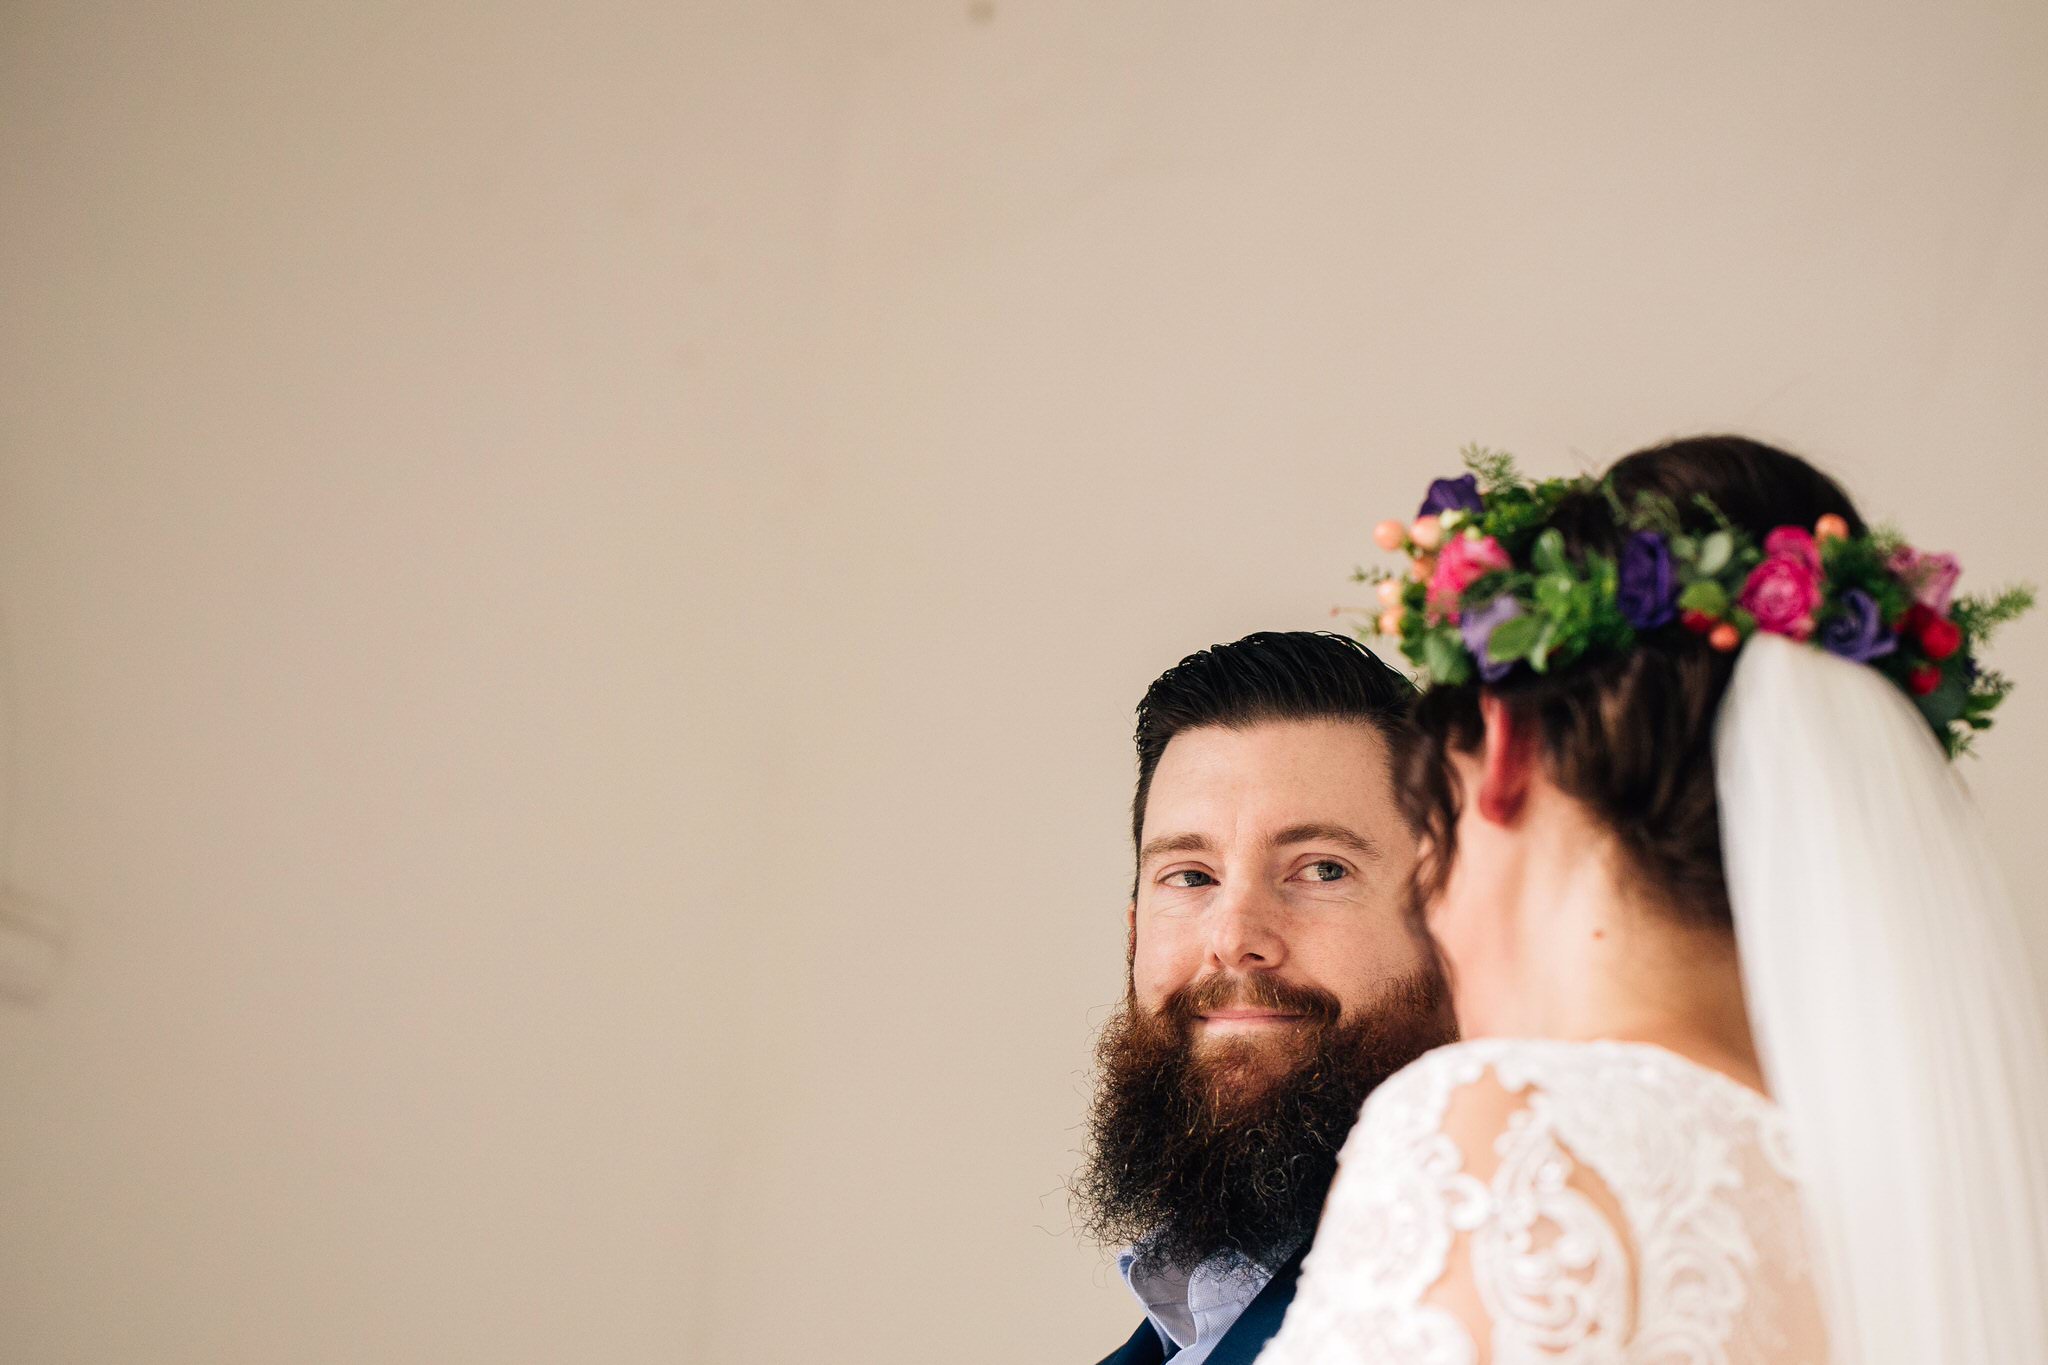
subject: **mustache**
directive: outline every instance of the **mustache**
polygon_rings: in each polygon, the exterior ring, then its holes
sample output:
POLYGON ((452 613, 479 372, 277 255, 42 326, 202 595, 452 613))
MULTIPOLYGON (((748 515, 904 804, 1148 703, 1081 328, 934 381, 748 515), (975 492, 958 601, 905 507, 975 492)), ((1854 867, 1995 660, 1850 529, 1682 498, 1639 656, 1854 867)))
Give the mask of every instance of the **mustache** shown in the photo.
POLYGON ((1176 989, 1164 999, 1157 1013, 1184 1029, 1205 1013, 1228 1008, 1253 1008, 1303 1016, 1313 1026, 1334 1026, 1341 1015, 1341 1002, 1333 993, 1315 987, 1284 981, 1267 974, 1243 975, 1217 972, 1176 989))

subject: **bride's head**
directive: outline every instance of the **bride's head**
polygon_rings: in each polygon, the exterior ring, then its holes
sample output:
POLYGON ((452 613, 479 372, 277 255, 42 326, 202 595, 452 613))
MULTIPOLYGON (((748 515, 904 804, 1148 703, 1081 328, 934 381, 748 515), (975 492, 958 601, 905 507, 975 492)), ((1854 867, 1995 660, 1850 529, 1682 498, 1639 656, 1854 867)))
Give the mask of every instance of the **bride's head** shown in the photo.
MULTIPOLYGON (((1496 992, 1503 970, 1531 971, 1531 946, 1562 934, 1626 935, 1638 924, 1711 943, 1730 934, 1731 917, 1722 862, 1712 747, 1713 721, 1737 657, 1696 636, 1670 631, 1617 656, 1583 661, 1552 675, 1517 669, 1502 682, 1433 687, 1422 699, 1402 754, 1401 797, 1424 842, 1413 885, 1413 909, 1443 956, 1452 979, 1480 992, 1496 992), (1626 903, 1627 916, 1601 918, 1601 901, 1626 903)), ((1646 493, 1666 498, 1696 530, 1714 529, 1700 497, 1758 540, 1780 525, 1812 526, 1827 513, 1842 517, 1853 535, 1865 529, 1851 501, 1829 477, 1795 455, 1740 437, 1714 436, 1678 441, 1629 454, 1607 472, 1614 499, 1592 489, 1569 496, 1552 521, 1575 560, 1591 550, 1619 561, 1631 532, 1614 514, 1646 493)), ((1472 1025, 1472 1001, 1460 998, 1460 1015, 1472 1025)))

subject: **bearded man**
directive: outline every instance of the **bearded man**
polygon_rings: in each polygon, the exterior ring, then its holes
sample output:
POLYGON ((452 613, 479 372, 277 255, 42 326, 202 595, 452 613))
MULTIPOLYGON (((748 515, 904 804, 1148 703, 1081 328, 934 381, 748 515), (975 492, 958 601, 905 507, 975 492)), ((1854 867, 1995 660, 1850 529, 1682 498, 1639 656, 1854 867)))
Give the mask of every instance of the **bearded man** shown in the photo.
POLYGON ((1101 1036, 1086 1160, 1072 1187, 1082 1229, 1098 1243, 1121 1248, 1117 1265, 1147 1318, 1102 1365, 1248 1365, 1280 1325, 1347 1132, 1376 1084, 1456 1033, 1433 955, 1411 934, 1403 908, 1417 848, 1392 791, 1390 743, 1414 695, 1409 682, 1357 643, 1332 633, 1260 633, 1189 656, 1154 682, 1139 706, 1133 832, 1138 864, 1127 915, 1127 998, 1101 1036))

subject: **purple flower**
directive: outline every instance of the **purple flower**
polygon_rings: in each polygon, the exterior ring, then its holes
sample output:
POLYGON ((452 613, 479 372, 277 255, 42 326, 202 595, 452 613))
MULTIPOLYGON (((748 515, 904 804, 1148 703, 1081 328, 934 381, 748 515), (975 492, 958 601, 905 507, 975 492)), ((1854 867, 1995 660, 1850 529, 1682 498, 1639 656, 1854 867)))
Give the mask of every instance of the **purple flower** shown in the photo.
POLYGON ((1488 657, 1487 647, 1494 630, 1508 621, 1524 615, 1524 609, 1512 594, 1502 593, 1481 609, 1465 613, 1459 627, 1466 645, 1476 658, 1482 679, 1490 684, 1501 681, 1514 668, 1514 661, 1496 662, 1488 657))
POLYGON ((1832 615, 1819 631, 1819 642, 1828 651, 1853 662, 1866 662, 1891 654, 1897 647, 1897 637, 1885 628, 1876 602, 1863 589, 1851 589, 1844 593, 1839 603, 1840 611, 1832 615))
POLYGON ((1455 479, 1438 479, 1433 482, 1417 516, 1440 515, 1453 509, 1477 513, 1484 508, 1475 475, 1468 474, 1455 479))
POLYGON ((1664 538, 1657 533, 1645 531, 1634 534, 1623 549, 1620 559, 1617 604, 1624 618, 1636 630, 1652 630, 1668 625, 1675 616, 1677 591, 1670 554, 1664 538))

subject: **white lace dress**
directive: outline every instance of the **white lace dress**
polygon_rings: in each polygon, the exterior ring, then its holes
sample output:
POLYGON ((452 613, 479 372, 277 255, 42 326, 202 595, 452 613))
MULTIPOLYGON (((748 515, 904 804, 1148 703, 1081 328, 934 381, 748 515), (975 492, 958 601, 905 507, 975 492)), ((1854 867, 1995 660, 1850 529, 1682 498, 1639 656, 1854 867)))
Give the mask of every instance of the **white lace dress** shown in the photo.
POLYGON ((1348 1141, 1294 1303, 1258 1365, 1521 1365, 1762 1365, 1826 1365, 1825 1333, 1807 1267, 1802 1219, 1779 1112, 1766 1096, 1654 1045, 1614 1042, 1478 1040, 1436 1049, 1389 1080, 1370 1097, 1348 1141))

